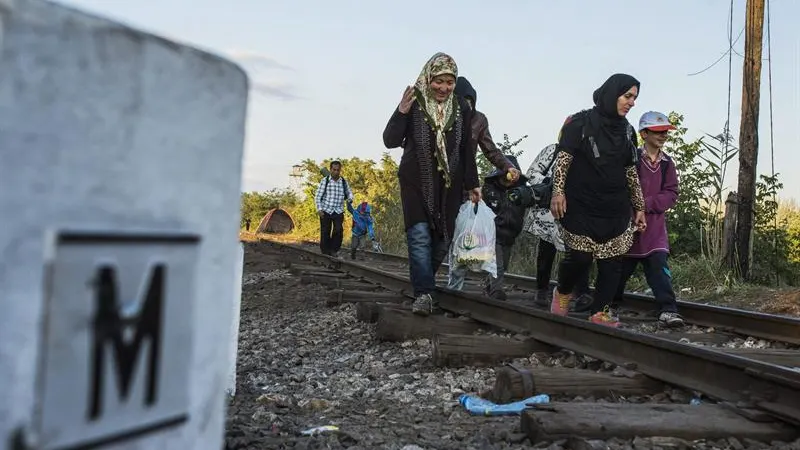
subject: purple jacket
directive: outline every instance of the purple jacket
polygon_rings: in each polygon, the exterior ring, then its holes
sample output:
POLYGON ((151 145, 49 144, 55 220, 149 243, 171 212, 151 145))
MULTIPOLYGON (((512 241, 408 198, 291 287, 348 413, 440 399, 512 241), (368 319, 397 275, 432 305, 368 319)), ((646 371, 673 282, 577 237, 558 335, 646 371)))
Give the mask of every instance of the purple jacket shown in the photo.
POLYGON ((669 243, 666 225, 665 212, 676 204, 679 188, 675 165, 671 158, 662 152, 654 166, 640 148, 638 170, 645 203, 645 209, 647 228, 643 233, 637 233, 634 238, 634 243, 626 255, 633 257, 644 257, 655 252, 669 252, 669 243), (662 165, 667 165, 664 172, 662 165), (662 190, 662 173, 664 178, 662 190))

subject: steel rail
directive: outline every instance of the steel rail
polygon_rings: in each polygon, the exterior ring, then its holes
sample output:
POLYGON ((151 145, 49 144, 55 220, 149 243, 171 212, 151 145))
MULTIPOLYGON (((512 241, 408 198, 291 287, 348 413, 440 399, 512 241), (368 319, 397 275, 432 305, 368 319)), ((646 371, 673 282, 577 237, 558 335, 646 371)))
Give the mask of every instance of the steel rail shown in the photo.
MULTIPOLYGON (((800 373, 780 366, 724 353, 711 349, 682 344, 654 336, 606 327, 575 318, 558 316, 542 311, 463 292, 437 288, 436 295, 442 309, 471 317, 475 320, 512 331, 525 333, 542 342, 617 364, 635 368, 638 372, 670 384, 701 392, 716 400, 749 405, 785 421, 800 425, 800 373)), ((327 265, 356 277, 367 279, 388 289, 409 293, 411 284, 408 278, 360 264, 334 258, 291 245, 271 243, 274 247, 288 249, 318 263, 327 265)))
MULTIPOLYGON (((702 326, 713 327, 720 331, 726 331, 771 340, 800 345, 800 320, 795 318, 738 309, 677 300, 679 311, 685 320, 690 323, 702 326)), ((656 302, 653 296, 641 294, 626 292, 623 305, 637 311, 654 311, 656 307, 656 302)), ((535 290, 537 286, 535 277, 506 273, 505 278, 509 284, 513 284, 525 290, 535 290)), ((396 262, 407 261, 407 258, 400 255, 365 251, 370 257, 389 262, 396 262)), ((555 282, 551 280, 550 285, 555 286, 555 282)))

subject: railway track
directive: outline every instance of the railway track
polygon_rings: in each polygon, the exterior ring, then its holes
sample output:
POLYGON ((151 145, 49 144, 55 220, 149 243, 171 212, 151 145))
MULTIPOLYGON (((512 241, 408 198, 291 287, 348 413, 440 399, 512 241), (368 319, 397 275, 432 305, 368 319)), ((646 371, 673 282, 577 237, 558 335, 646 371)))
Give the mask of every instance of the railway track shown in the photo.
MULTIPOLYGON (((736 335, 790 344, 789 348, 796 349, 800 344, 800 320, 794 318, 731 308, 678 300, 679 311, 687 323, 713 329, 717 336, 736 335)), ((656 306, 655 300, 652 296, 635 293, 626 292, 622 309, 623 321, 644 323, 657 321, 654 313, 656 306)), ((534 308, 538 307, 523 299, 530 297, 537 286, 535 277, 513 274, 505 274, 511 302, 534 308)), ((398 275, 407 273, 407 257, 399 255, 364 251, 363 255, 369 260, 388 264, 387 268, 398 275)), ((677 339, 692 340, 693 336, 679 333, 664 333, 677 339)), ((309 241, 299 243, 306 249, 316 249, 319 244, 309 241)), ((446 263, 438 278, 446 283, 446 263)), ((722 342, 722 336, 720 340, 704 339, 705 341, 722 342)), ((583 317, 583 314, 571 314, 575 317, 583 317)), ((474 274, 470 274, 473 281, 477 281, 474 274)), ((551 286, 555 286, 555 282, 551 280, 551 286)))
MULTIPOLYGON (((760 361, 753 355, 746 356, 727 353, 718 349, 685 344, 653 335, 599 326, 577 318, 556 316, 529 306, 495 300, 473 293, 437 288, 436 294, 442 309, 456 315, 469 317, 475 321, 513 332, 523 334, 539 342, 612 363, 640 373, 657 380, 692 391, 699 392, 720 403, 736 410, 743 415, 761 420, 775 419, 800 426, 800 372, 776 364, 760 361)), ((362 263, 328 257, 303 246, 264 241, 278 250, 346 274, 350 280, 364 280, 390 291, 410 296, 410 283, 407 277, 396 273, 396 268, 401 266, 396 257, 369 255, 374 259, 385 257, 390 264, 378 264, 373 260, 362 263)), ((746 320, 757 320, 755 315, 746 320)))

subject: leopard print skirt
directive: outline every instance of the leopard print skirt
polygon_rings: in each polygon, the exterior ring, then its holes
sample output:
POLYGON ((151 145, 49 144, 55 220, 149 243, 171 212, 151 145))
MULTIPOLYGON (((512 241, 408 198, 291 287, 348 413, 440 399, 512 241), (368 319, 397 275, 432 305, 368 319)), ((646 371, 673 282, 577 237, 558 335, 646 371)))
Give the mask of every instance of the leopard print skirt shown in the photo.
POLYGON ((592 253, 593 257, 597 259, 607 259, 625 254, 632 246, 636 229, 632 221, 630 225, 622 234, 602 243, 598 243, 589 237, 571 233, 559 225, 558 228, 565 244, 570 249, 583 252, 592 253))

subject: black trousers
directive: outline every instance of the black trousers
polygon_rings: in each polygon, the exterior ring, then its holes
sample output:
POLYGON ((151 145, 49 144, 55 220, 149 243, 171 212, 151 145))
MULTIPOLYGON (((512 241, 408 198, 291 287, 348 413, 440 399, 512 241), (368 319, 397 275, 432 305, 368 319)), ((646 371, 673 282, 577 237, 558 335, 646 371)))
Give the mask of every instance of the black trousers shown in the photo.
POLYGON ((653 294, 661 312, 677 312, 677 308, 676 297, 673 288, 671 274, 667 260, 669 255, 665 252, 655 252, 643 258, 637 258, 627 257, 623 258, 623 262, 620 282, 614 299, 615 303, 622 303, 626 284, 635 271, 640 262, 643 265, 645 277, 648 285, 652 289, 653 294))
MULTIPOLYGON (((536 276, 537 282, 537 288, 540 290, 548 289, 549 285, 552 269, 557 251, 556 247, 550 242, 540 239, 538 243, 537 260, 537 272, 536 276)), ((583 276, 579 277, 575 284, 573 291, 574 295, 578 296, 589 293, 589 279, 591 264, 583 276)))
MULTIPOLYGON (((622 255, 610 258, 597 260, 598 271, 593 301, 590 308, 590 313, 596 313, 611 305, 618 289, 622 274, 623 260, 622 255)), ((594 256, 590 253, 567 249, 565 258, 560 263, 558 278, 558 291, 563 294, 573 292, 580 280, 588 278, 594 256)))
POLYGON ((324 213, 320 218, 320 226, 321 230, 320 241, 320 247, 322 254, 333 255, 341 249, 343 234, 343 213, 324 213))

